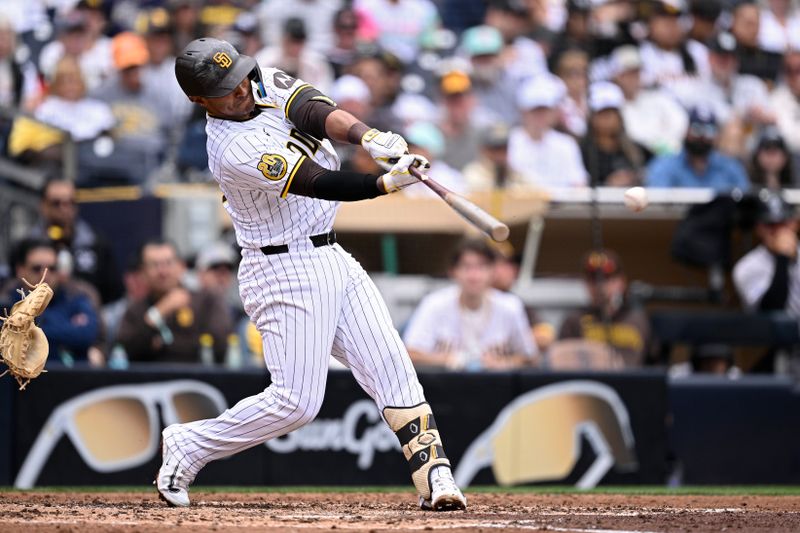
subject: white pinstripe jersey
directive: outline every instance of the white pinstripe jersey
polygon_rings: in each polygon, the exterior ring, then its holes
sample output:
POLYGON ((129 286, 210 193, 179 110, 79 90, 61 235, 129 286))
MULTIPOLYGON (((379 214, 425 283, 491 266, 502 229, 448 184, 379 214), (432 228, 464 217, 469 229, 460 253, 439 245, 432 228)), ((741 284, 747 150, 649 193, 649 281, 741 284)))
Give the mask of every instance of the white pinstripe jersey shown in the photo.
POLYGON ((241 121, 225 120, 208 116, 206 129, 207 135, 208 166, 225 196, 225 208, 231 217, 239 245, 245 248, 258 248, 269 245, 280 245, 330 231, 339 203, 288 194, 288 189, 301 162, 307 158, 330 170, 339 170, 340 161, 329 140, 320 140, 298 131, 287 117, 296 97, 307 84, 276 69, 262 69, 266 96, 263 100, 256 95, 256 103, 261 112, 252 119, 241 121))

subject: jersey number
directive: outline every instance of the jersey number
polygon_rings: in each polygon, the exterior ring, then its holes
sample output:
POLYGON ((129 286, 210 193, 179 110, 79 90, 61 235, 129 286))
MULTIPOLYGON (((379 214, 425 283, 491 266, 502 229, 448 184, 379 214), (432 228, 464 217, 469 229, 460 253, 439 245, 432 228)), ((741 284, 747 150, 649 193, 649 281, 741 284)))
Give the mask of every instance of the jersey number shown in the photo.
POLYGON ((290 137, 295 140, 289 140, 286 144, 287 148, 300 154, 311 158, 318 150, 321 144, 318 140, 311 136, 295 129, 292 129, 290 133, 290 137))

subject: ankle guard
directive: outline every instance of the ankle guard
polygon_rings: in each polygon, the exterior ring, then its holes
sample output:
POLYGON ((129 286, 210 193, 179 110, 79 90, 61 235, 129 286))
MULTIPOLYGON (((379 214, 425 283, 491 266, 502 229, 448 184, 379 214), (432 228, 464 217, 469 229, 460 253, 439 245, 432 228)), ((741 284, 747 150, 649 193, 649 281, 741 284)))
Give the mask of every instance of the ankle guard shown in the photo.
POLYGON ((409 463, 412 475, 412 480, 420 496, 426 500, 430 499, 431 495, 430 472, 433 467, 440 465, 450 466, 450 462, 445 455, 440 437, 430 406, 426 402, 416 406, 406 408, 388 407, 384 408, 383 413, 388 424, 395 433, 399 440, 405 457, 409 463))

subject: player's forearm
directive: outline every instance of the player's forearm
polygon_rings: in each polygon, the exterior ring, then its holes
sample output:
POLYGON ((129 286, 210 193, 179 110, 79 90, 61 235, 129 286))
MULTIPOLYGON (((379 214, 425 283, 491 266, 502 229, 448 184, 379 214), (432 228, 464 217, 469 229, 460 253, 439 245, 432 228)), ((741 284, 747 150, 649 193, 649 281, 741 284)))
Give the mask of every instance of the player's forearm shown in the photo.
POLYGON ((339 142, 360 145, 363 136, 370 128, 350 113, 341 109, 336 109, 327 116, 325 123, 325 127, 328 138, 339 142))

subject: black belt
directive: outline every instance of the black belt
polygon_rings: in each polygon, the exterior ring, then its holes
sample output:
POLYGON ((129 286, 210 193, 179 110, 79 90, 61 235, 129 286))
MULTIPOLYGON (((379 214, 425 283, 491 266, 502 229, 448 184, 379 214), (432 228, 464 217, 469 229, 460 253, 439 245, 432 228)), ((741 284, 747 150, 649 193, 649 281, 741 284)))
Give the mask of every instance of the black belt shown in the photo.
MULTIPOLYGON (((337 242, 336 238, 336 234, 334 230, 327 233, 310 236, 309 239, 315 247, 319 247, 331 245, 337 242)), ((260 249, 264 255, 271 255, 285 253, 289 251, 289 247, 287 244, 260 247, 260 249)))

